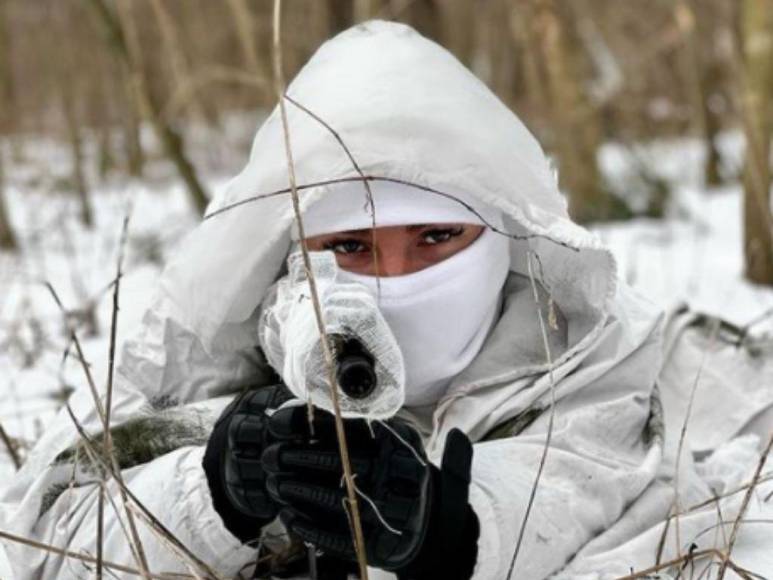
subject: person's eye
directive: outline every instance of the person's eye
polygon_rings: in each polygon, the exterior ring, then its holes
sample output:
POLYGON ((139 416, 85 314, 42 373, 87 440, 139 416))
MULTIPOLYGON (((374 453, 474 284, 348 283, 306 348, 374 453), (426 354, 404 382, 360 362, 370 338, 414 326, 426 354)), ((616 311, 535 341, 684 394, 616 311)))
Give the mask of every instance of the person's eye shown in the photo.
POLYGON ((332 251, 337 254, 352 254, 361 253, 367 251, 367 246, 360 241, 352 238, 353 239, 342 239, 330 241, 324 244, 324 249, 332 251))
POLYGON ((464 232, 464 228, 460 226, 456 227, 446 228, 435 228, 422 232, 421 236, 424 244, 429 245, 434 245, 446 242, 454 238, 459 236, 464 232))

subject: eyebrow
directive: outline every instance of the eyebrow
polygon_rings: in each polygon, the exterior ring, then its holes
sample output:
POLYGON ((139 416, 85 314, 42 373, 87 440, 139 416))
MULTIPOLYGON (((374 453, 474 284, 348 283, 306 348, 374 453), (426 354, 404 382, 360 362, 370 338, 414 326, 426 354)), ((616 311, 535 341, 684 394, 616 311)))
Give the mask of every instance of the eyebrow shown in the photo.
MULTIPOLYGON (((362 229, 348 230, 337 232, 334 234, 327 234, 330 235, 347 235, 360 236, 369 235, 373 228, 364 228, 362 229)), ((415 224, 406 226, 409 231, 417 231, 434 225, 445 226, 459 225, 457 224, 447 223, 439 224, 425 223, 423 224, 415 224)), ((394 227, 392 226, 378 226, 376 227, 394 227)))

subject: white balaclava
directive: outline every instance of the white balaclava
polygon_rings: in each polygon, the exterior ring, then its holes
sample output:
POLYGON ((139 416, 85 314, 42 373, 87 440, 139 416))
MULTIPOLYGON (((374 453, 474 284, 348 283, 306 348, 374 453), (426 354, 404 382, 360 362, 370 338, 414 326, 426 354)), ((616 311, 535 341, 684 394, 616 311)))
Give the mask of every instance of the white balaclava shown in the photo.
MULTIPOLYGON (((393 332, 404 358, 406 377, 405 406, 422 406, 436 403, 445 392, 451 380, 474 359, 499 315, 501 291, 509 269, 509 238, 490 229, 504 230, 501 212, 468 195, 454 195, 454 199, 401 184, 376 181, 371 184, 376 227, 441 223, 467 223, 490 226, 467 248, 436 264, 411 274, 383 277, 360 275, 349 272, 340 272, 340 280, 363 283, 377 299, 379 309, 393 332)), ((374 219, 362 183, 352 183, 335 188, 305 212, 303 217, 306 237, 337 232, 372 228, 374 219)))

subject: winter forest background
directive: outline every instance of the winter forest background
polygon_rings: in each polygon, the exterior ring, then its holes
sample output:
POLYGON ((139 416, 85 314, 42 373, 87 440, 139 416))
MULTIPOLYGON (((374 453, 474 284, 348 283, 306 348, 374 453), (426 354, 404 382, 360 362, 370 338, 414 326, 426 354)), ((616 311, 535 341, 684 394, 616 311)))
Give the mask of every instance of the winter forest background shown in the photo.
MULTIPOLYGON (((0 0, 0 484, 19 464, 74 387, 84 381, 72 338, 78 336, 97 383, 106 378, 113 327, 119 342, 140 319, 166 258, 201 217, 208 198, 245 164, 253 134, 276 100, 271 67, 271 0, 0 0), (125 253, 117 325, 113 325, 113 291, 118 255, 125 253), (125 242, 122 234, 125 217, 130 216, 125 242)), ((375 16, 409 23, 453 52, 516 111, 553 157, 574 218, 595 230, 616 252, 622 277, 666 308, 687 299, 693 308, 721 316, 744 331, 773 335, 773 218, 771 212, 771 135, 773 131, 773 0, 285 0, 283 27, 285 76, 290 79, 321 42, 352 24, 375 16)))

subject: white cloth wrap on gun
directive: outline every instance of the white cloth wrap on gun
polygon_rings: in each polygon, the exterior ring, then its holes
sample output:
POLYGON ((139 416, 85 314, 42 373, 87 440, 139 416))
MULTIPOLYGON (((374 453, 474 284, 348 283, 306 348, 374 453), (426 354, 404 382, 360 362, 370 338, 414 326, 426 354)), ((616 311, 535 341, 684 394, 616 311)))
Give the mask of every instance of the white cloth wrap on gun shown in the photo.
MULTIPOLYGON (((338 270, 334 254, 327 252, 310 252, 310 257, 326 331, 329 335, 336 334, 356 337, 374 358, 377 384, 372 393, 363 398, 352 398, 339 389, 339 401, 342 414, 346 417, 359 417, 371 419, 384 419, 392 416, 403 406, 405 389, 405 372, 401 352, 393 335, 378 308, 375 298, 362 283, 338 281, 338 270)), ((328 371, 302 256, 299 252, 288 258, 288 275, 280 279, 270 291, 259 318, 259 337, 261 346, 270 364, 279 371, 286 385, 295 396, 305 401, 309 400, 322 409, 333 412, 332 395, 328 378, 328 371)))

